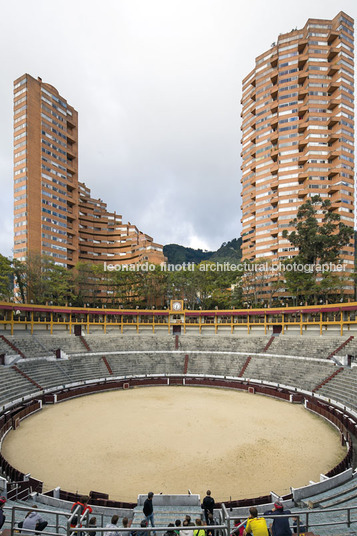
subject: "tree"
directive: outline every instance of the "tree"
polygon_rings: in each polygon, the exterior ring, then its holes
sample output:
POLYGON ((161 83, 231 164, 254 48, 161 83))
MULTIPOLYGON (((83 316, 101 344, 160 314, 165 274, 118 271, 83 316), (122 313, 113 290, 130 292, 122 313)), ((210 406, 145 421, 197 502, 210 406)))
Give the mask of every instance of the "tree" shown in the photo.
POLYGON ((62 266, 59 266, 51 262, 48 267, 46 275, 48 279, 49 284, 46 290, 47 301, 51 302, 55 305, 64 305, 73 302, 75 298, 74 283, 73 272, 62 266))
POLYGON ((76 290, 74 304, 77 306, 84 306, 87 304, 91 306, 99 306, 102 304, 100 295, 102 290, 105 285, 105 280, 104 269, 102 265, 83 262, 76 263, 75 270, 74 284, 76 290))
POLYGON ((20 262, 15 259, 12 261, 15 284, 19 298, 22 303, 31 302, 37 304, 51 303, 55 305, 64 305, 74 299, 74 293, 73 272, 64 267, 57 265, 50 257, 42 256, 37 253, 30 253, 24 262, 20 262))
POLYGON ((11 262, 11 260, 0 254, 0 299, 5 301, 9 301, 13 296, 13 279, 14 271, 11 262))
POLYGON ((320 196, 316 195, 300 206, 295 219, 289 223, 297 229, 288 234, 288 230, 283 230, 283 237, 288 239, 292 245, 298 248, 298 254, 294 259, 295 264, 304 266, 302 273, 296 270, 285 272, 286 284, 290 292, 297 298, 301 297, 306 301, 317 303, 318 298, 326 300, 329 295, 335 296, 343 294, 343 287, 346 282, 343 277, 329 271, 322 272, 317 265, 332 264, 340 263, 341 250, 350 243, 354 233, 353 229, 340 221, 340 216, 330 210, 331 204, 328 199, 322 200, 320 196), (304 268, 309 265, 308 269, 304 268))
POLYGON ((330 210, 331 203, 328 199, 322 200, 319 195, 315 195, 310 199, 300 206, 296 218, 289 223, 297 229, 289 234, 287 230, 283 230, 283 237, 288 239, 290 243, 299 249, 299 259, 306 264, 329 263, 339 262, 341 249, 348 245, 354 233, 353 228, 348 226, 341 222, 339 214, 335 213, 330 210), (321 224, 319 220, 321 217, 321 224))

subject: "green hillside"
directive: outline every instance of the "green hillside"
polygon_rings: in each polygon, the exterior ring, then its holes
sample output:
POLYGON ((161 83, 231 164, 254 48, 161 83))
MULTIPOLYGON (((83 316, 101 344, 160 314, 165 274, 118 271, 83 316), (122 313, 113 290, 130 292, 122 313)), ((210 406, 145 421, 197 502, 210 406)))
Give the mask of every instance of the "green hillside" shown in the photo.
POLYGON ((239 263, 241 259, 241 248, 242 238, 234 239, 228 242, 224 242, 217 251, 204 251, 201 249, 195 249, 175 244, 171 244, 164 246, 163 250, 169 264, 174 264, 193 263, 197 264, 203 261, 223 262, 228 261, 232 263, 239 263))

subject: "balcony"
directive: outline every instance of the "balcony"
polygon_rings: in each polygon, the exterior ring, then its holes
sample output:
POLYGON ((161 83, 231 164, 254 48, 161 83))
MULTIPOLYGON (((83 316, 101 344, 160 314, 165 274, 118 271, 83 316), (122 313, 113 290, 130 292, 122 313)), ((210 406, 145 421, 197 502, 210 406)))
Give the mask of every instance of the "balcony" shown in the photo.
POLYGON ((298 50, 299 54, 302 54, 304 50, 308 43, 308 41, 305 37, 304 39, 301 39, 298 44, 298 50))
POLYGON ((338 72, 339 72, 339 66, 335 63, 334 63, 329 66, 329 69, 327 74, 332 77, 333 76, 338 72))
POLYGON ((300 198, 304 198, 308 195, 309 191, 309 189, 305 187, 303 188, 302 189, 298 191, 298 197, 300 198))
POLYGON ((278 123, 278 117, 276 114, 275 116, 271 118, 270 123, 271 126, 273 130, 277 129, 278 123))
POLYGON ((307 146, 308 142, 309 141, 305 138, 301 138, 300 140, 299 138, 298 144, 299 150, 300 150, 305 147, 307 146))
POLYGON ((308 72, 307 70, 303 70, 298 73, 298 83, 301 84, 305 82, 305 81, 308 77, 308 72))
POLYGON ((69 145, 76 143, 77 139, 75 135, 75 134, 74 130, 67 130, 67 143, 71 144, 69 145))
POLYGON ((67 116, 67 128, 73 129, 77 127, 77 126, 72 117, 71 116, 67 116))
POLYGON ((270 167, 270 172, 272 175, 276 175, 278 174, 278 170, 279 168, 278 164, 275 164, 270 167))
POLYGON ((309 176, 307 171, 303 171, 298 174, 298 180, 299 184, 305 183, 303 182, 307 179, 308 179, 309 176))
POLYGON ((341 50, 340 48, 332 47, 331 47, 328 53, 328 57, 327 58, 330 63, 337 55, 338 55, 341 50))
POLYGON ((341 180, 338 174, 333 175, 334 179, 333 177, 329 182, 329 193, 334 193, 338 192, 341 188, 341 183, 340 185, 341 180))
POLYGON ((270 61, 271 68, 275 69, 277 67, 278 63, 278 54, 276 53, 274 53, 271 58, 270 61))
POLYGON ((277 157, 278 159, 279 152, 277 148, 276 148, 272 150, 271 149, 270 155, 273 161, 276 162, 277 162, 277 157))
POLYGON ((273 114, 277 113, 278 109, 278 103, 277 98, 276 100, 272 100, 274 101, 270 104, 270 110, 272 114, 273 114))
POLYGON ((278 134, 277 130, 274 130, 271 136, 270 135, 270 140, 272 144, 276 144, 278 141, 278 134))
POLYGON ((270 77, 271 83, 274 85, 272 86, 276 86, 278 79, 278 73, 276 72, 274 72, 270 77))
POLYGON ((334 194, 330 197, 331 204, 341 203, 343 195, 342 197, 342 195, 340 189, 336 189, 334 194))
POLYGON ((278 96, 278 88, 275 84, 277 83, 275 82, 272 88, 271 89, 271 96, 273 100, 276 100, 278 96))
POLYGON ((305 69, 304 68, 309 58, 309 57, 307 53, 303 53, 305 54, 300 55, 298 62, 298 66, 299 70, 305 69))
POLYGON ((328 37, 328 45, 331 46, 335 40, 339 38, 339 33, 335 30, 331 30, 328 37))
POLYGON ((328 155, 329 163, 333 162, 336 159, 340 157, 341 153, 339 149, 335 149, 335 150, 330 151, 328 155))
POLYGON ((338 123, 339 125, 340 120, 339 116, 338 116, 335 115, 330 117, 327 123, 329 129, 331 129, 337 125, 338 123))
MULTIPOLYGON (((330 178, 338 176, 340 173, 340 169, 336 167, 331 167, 328 173, 328 177, 330 178)), ((334 181, 331 181, 331 185, 332 183, 334 181)))
POLYGON ((304 166, 307 162, 309 157, 307 156, 306 151, 299 153, 299 158, 298 162, 299 166, 304 166))
POLYGON ((302 122, 299 121, 298 130, 299 134, 303 134, 307 128, 308 126, 308 122, 304 120, 300 121, 302 122))
POLYGON ((307 85, 303 85, 298 88, 298 93, 300 101, 301 100, 305 99, 306 95, 308 95, 308 89, 307 85))
POLYGON ((341 101, 339 99, 333 98, 334 99, 330 99, 328 103, 328 110, 332 110, 341 104, 341 101))

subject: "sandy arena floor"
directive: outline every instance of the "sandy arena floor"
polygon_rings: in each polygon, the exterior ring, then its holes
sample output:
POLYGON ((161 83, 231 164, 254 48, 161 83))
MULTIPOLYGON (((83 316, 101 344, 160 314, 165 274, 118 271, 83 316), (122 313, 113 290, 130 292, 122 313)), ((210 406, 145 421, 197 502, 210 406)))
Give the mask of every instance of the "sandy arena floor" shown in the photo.
POLYGON ((203 496, 209 487, 217 501, 262 495, 272 491, 282 494, 289 492, 289 486, 297 487, 308 484, 309 480, 319 480, 320 474, 330 469, 343 458, 345 451, 340 445, 338 432, 328 423, 305 410, 301 405, 294 405, 265 397, 230 390, 184 387, 152 387, 98 394, 79 398, 49 407, 22 422, 18 430, 10 432, 4 441, 2 452, 5 458, 18 469, 44 481, 46 491, 58 485, 68 491, 87 493, 91 490, 106 492, 114 499, 136 501, 138 493, 154 492, 187 493, 188 489, 203 496))

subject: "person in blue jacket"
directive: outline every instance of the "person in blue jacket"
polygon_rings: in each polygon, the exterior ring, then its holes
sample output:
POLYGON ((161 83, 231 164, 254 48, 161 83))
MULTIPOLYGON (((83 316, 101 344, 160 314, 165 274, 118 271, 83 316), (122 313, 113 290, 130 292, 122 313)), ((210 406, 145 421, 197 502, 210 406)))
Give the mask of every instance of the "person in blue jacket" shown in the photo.
MULTIPOLYGON (((273 536, 292 536, 292 532, 290 528, 289 521, 289 517, 282 517, 279 519, 278 517, 273 520, 273 522, 270 527, 271 532, 273 536)), ((274 507, 272 510, 264 512, 264 516, 275 515, 273 516, 278 516, 282 515, 291 514, 291 510, 284 510, 283 504, 278 501, 274 503, 274 507)))

